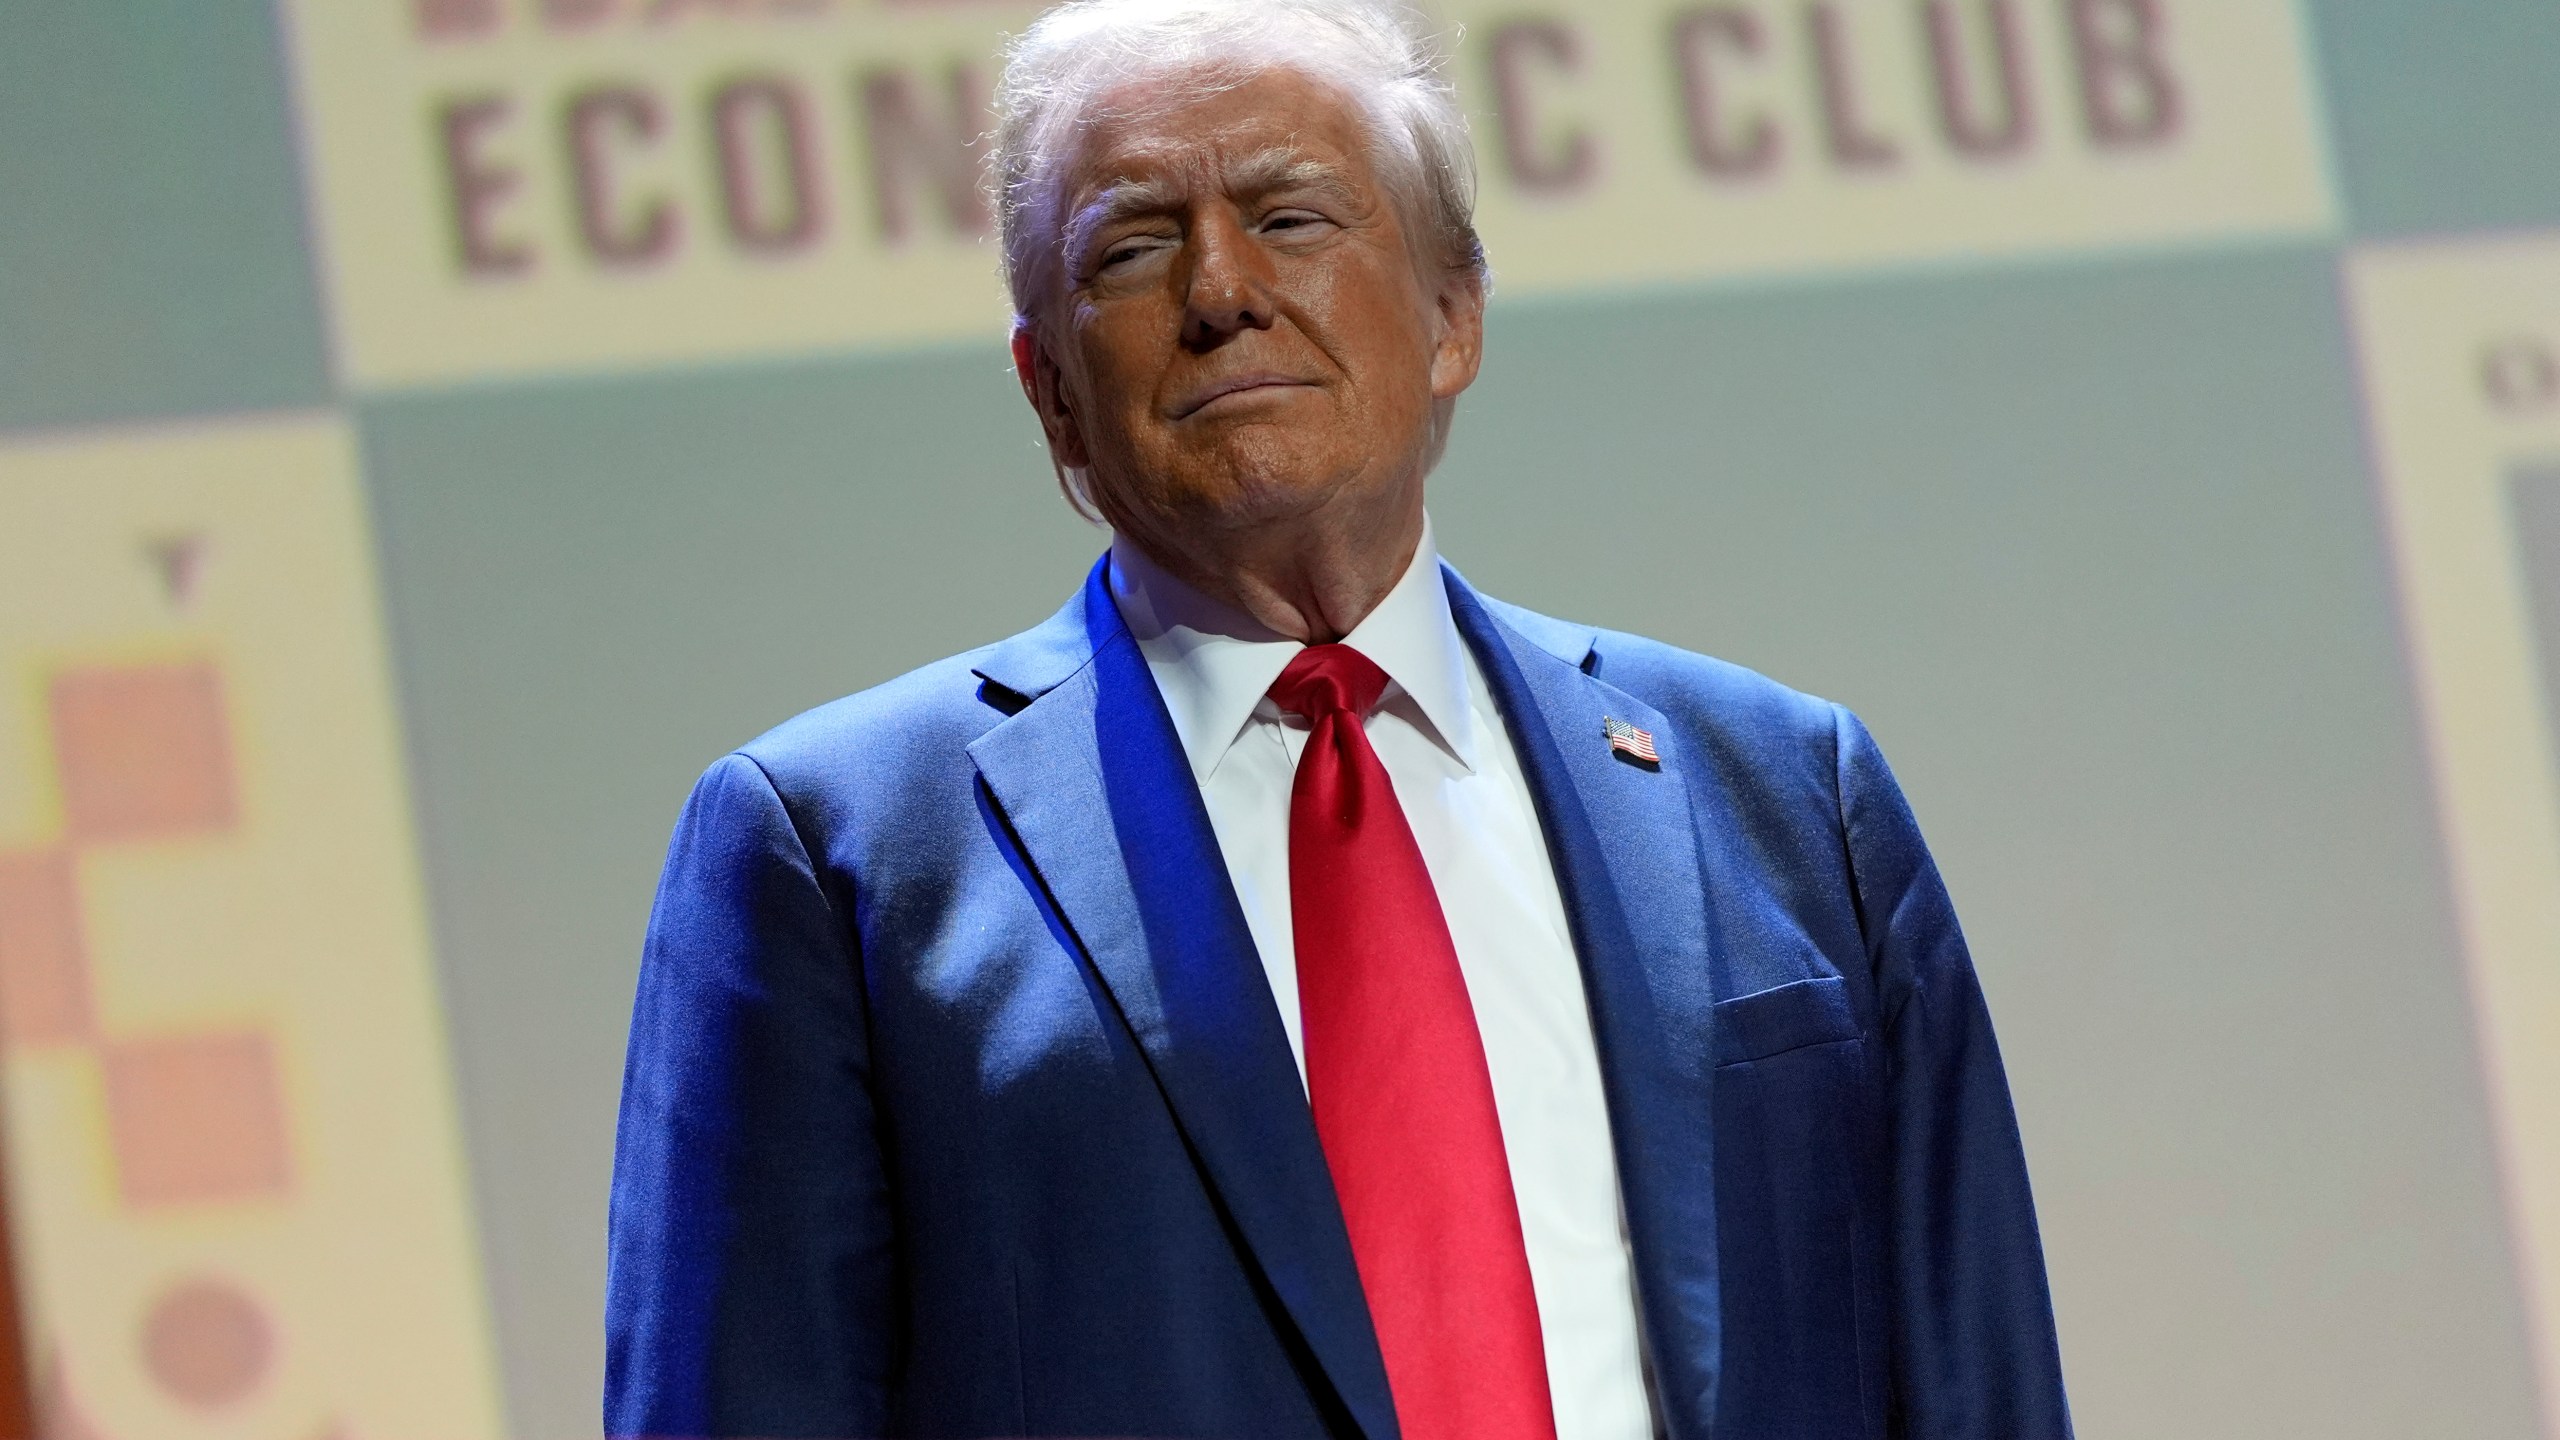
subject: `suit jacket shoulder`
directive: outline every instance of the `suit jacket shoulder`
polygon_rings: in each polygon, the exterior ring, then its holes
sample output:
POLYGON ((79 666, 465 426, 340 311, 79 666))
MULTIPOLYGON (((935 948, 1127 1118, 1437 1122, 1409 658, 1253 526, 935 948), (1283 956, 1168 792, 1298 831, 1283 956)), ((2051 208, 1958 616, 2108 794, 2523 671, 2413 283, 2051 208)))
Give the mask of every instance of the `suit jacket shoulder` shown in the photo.
POLYGON ((1729 923, 1758 933, 1732 949, 1739 966, 1726 980, 1738 993, 1795 980, 1802 957, 1821 955, 1849 984, 1853 1007, 1867 1025, 1895 1007, 1913 978, 1883 951, 1884 917, 1892 902, 1882 888, 1939 885, 1901 792, 1862 723, 1845 706, 1786 686, 1749 668, 1642 636, 1564 621, 1486 598, 1485 607, 1522 637, 1656 711, 1667 725, 1701 825, 1708 883, 1729 923))
POLYGON ((1741 819, 1762 816, 1774 810, 1805 810, 1838 823, 1844 745, 1863 740, 1865 731, 1853 715, 1834 702, 1800 691, 1744 666, 1635 634, 1561 620, 1483 596, 1486 607, 1525 638, 1661 713, 1683 744, 1704 761, 1699 776, 1724 804, 1742 806, 1741 819))
POLYGON ((849 819, 847 807, 871 812, 867 818, 891 822, 916 806, 951 802, 953 783, 966 787, 973 772, 967 749, 981 736, 1090 662, 1097 647, 1123 631, 1099 589, 1100 563, 1081 589, 1046 621, 1006 639, 943 659, 798 715, 740 747, 737 751, 763 768, 788 806, 809 806, 808 818, 837 822, 849 819))
POLYGON ((1825 753, 1833 743, 1838 708, 1832 702, 1794 689, 1746 667, 1636 634, 1562 620, 1484 595, 1485 606, 1524 637, 1613 686, 1649 703, 1687 730, 1760 753, 1797 747, 1825 753))
POLYGON ((737 748, 765 770, 787 799, 814 786, 894 782, 899 775, 935 768, 935 759, 961 749, 1004 716, 980 698, 981 683, 970 667, 990 646, 977 650, 939 660, 882 683, 807 710, 737 748))

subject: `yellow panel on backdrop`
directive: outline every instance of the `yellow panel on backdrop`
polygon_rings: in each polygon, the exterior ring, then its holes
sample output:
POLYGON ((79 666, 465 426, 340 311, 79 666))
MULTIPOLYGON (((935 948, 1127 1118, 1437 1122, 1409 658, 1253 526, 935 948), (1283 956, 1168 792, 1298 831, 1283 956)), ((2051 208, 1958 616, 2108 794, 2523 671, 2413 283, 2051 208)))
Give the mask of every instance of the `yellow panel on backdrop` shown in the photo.
POLYGON ((2076 248, 2321 231, 2333 224, 2322 130, 2291 0, 1782 0, 1712 4, 1653 2, 1556 6, 1548 19, 1509 5, 1486 5, 1469 31, 1465 71, 1488 175, 1481 215, 1503 282, 1524 291, 2018 255, 2076 248))
POLYGON ((2560 766, 2554 766, 2560 723, 2536 691, 2537 650, 2512 484, 2530 466, 2560 471, 2560 234, 2534 238, 2477 239, 2370 248, 2347 258, 2347 279, 2412 660, 2419 687, 2502 1157, 2518 1259, 2539 1342, 2548 1428, 2560 1435, 2560 766))
MULTIPOLYGON (((1006 317, 977 177, 996 48, 1037 6, 945 0, 289 0, 310 177, 345 377, 363 388, 994 335, 1006 317)), ((2326 231, 2334 222, 2320 124, 2293 0, 1545 0, 1527 4, 1458 0, 1440 8, 1461 31, 1457 70, 1485 159, 1484 226, 1508 294, 2186 240, 2326 231)))
POLYGON ((284 417, 0 446, 0 1007, 10 1205, 48 1434, 104 1440, 190 1435, 262 1440, 472 1440, 500 1433, 494 1363, 352 438, 337 418, 284 417))
POLYGON ((1005 316, 974 160, 997 33, 1034 12, 1006 6, 615 3, 611 0, 312 0, 287 6, 298 54, 305 139, 343 370, 360 387, 998 333, 1005 316))

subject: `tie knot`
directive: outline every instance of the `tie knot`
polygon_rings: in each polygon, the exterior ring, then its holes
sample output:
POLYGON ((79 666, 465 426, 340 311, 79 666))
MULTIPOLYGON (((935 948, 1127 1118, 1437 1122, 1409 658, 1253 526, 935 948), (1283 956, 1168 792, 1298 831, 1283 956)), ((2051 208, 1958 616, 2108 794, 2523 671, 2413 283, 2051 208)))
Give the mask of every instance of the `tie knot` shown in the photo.
POLYGON ((1312 722, 1343 711, 1360 718, 1377 702, 1389 678, 1371 659, 1345 644, 1331 643, 1306 647, 1291 661, 1268 692, 1275 704, 1312 722))

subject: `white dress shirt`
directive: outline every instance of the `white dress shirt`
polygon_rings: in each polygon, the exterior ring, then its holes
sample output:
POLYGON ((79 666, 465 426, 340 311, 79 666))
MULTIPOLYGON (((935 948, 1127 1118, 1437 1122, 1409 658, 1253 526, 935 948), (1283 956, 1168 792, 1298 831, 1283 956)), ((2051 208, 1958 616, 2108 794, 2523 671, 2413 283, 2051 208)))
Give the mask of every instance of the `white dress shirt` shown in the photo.
MULTIPOLYGON (((1653 1434, 1614 1159, 1589 1011, 1550 859, 1513 744, 1473 655, 1455 628, 1429 523, 1401 580, 1344 641, 1380 667, 1390 681, 1365 730, 1390 779, 1442 904, 1481 1036, 1525 1239, 1560 1440, 1645 1440, 1653 1434)), ((1170 575, 1122 539, 1111 546, 1111 593, 1153 676, 1196 780, 1303 1078, 1304 1064, 1288 870, 1289 797, 1307 722, 1281 711, 1265 694, 1301 647, 1170 575)))

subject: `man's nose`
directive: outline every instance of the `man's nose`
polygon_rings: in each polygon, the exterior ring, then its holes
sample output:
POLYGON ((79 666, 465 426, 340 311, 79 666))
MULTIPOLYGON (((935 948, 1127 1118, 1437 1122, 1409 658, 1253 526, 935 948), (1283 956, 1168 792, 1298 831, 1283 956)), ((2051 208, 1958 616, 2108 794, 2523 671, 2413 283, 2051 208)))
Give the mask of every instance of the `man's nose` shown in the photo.
POLYGON ((1268 329, 1274 321, 1273 280, 1267 256, 1234 215, 1222 212, 1199 217, 1192 226, 1191 261, 1182 338, 1186 347, 1198 352, 1214 349, 1245 329, 1268 329))

